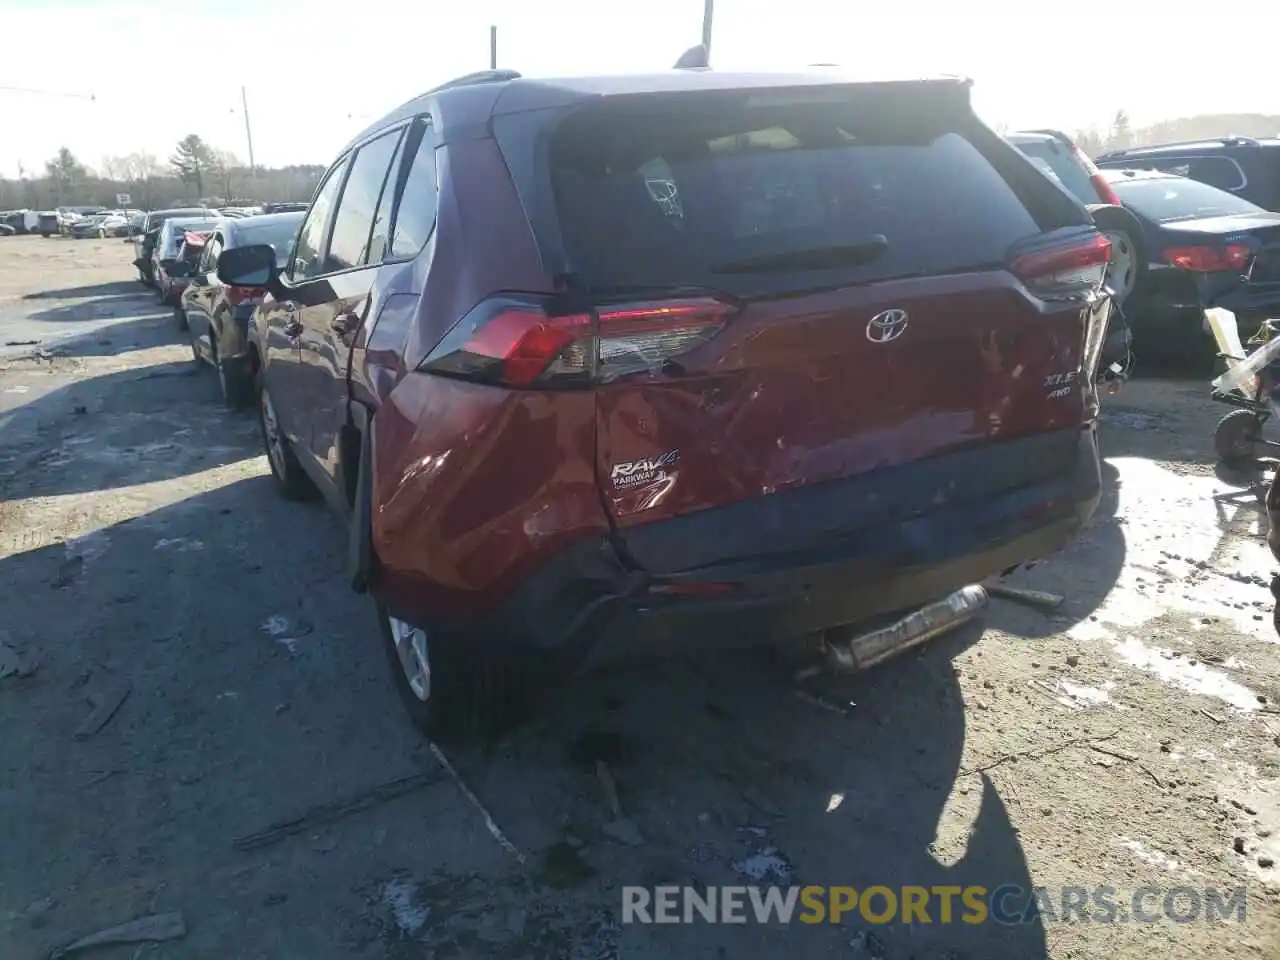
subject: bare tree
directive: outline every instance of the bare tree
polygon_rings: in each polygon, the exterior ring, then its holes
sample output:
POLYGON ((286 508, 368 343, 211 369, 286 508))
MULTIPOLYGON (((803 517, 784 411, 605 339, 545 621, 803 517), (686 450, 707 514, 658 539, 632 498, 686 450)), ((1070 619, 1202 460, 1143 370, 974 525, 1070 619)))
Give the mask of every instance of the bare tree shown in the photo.
POLYGON ((214 165, 213 170, 218 188, 222 193, 225 200, 229 201, 236 197, 237 185, 243 181, 244 164, 234 152, 226 150, 212 149, 214 165))
POLYGON ((102 156, 98 168, 101 178, 115 182, 128 180, 127 170, 124 158, 109 156, 102 156))
POLYGON ((124 160, 126 177, 137 186, 138 196, 136 200, 144 209, 150 209, 153 201, 153 186, 160 169, 159 164, 155 156, 145 151, 141 151, 128 155, 124 160))

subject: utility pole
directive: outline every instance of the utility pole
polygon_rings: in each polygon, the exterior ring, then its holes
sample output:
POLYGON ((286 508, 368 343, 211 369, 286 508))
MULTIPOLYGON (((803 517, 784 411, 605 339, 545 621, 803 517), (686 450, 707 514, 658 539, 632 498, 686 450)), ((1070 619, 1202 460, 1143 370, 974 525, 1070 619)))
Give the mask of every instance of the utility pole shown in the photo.
POLYGON ((702 44, 706 52, 708 63, 710 59, 712 36, 712 28, 714 0, 704 0, 704 15, 702 29, 702 44))
POLYGON ((241 89, 242 97, 242 104, 246 131, 249 165, 250 165, 251 177, 256 177, 256 167, 254 155, 249 112, 247 105, 247 98, 246 89, 243 85, 241 89))
POLYGON ((498 29, 496 25, 490 25, 490 70, 497 70, 497 33, 498 29))

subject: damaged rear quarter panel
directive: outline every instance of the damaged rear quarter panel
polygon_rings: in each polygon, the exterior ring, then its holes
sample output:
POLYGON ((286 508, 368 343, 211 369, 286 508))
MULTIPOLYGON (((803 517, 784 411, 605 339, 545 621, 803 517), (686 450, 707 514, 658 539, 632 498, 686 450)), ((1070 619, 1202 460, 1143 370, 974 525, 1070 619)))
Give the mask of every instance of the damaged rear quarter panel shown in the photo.
POLYGON ((594 471, 594 401, 591 393, 511 391, 423 374, 406 375, 378 411, 374 440, 372 534, 380 571, 374 590, 383 601, 408 617, 464 619, 488 612, 546 560, 582 537, 607 535, 609 526, 597 492, 594 471))

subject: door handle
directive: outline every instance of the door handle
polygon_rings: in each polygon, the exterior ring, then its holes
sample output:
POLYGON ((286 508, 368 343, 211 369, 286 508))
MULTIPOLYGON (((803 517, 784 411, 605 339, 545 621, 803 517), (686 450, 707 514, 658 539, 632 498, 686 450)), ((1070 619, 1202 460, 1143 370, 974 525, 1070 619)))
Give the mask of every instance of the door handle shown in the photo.
POLYGON ((331 321, 330 325, 332 330, 340 336, 345 337, 352 335, 358 329, 360 322, 359 318, 352 312, 346 311, 334 317, 331 321))

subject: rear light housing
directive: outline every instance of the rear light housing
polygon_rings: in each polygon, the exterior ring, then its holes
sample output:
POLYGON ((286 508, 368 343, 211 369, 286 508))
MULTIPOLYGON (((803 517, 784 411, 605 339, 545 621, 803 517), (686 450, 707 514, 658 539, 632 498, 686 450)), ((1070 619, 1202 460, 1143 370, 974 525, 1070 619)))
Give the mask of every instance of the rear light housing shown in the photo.
POLYGON ((624 376, 645 372, 654 373, 713 337, 738 307, 716 298, 687 298, 603 305, 560 313, 538 298, 496 297, 480 303, 449 332, 417 369, 424 372, 521 389, 573 388, 605 383, 624 376))
POLYGON ((1065 300, 1080 299, 1101 291, 1111 255, 1111 241, 1106 237, 1095 233, 1082 240, 1077 239, 1046 248, 1030 251, 1016 256, 1010 266, 1011 272, 1020 279, 1030 292, 1045 300, 1065 300))
POLYGON ((223 292, 226 299, 233 307, 246 302, 260 300, 265 294, 265 288, 261 287, 225 286, 223 292))
POLYGON ((1253 254, 1251 248, 1236 244, 1229 244, 1221 247, 1209 246, 1191 246, 1171 248, 1164 251, 1164 257, 1169 264, 1180 269, 1196 272, 1229 272, 1245 273, 1253 254))

